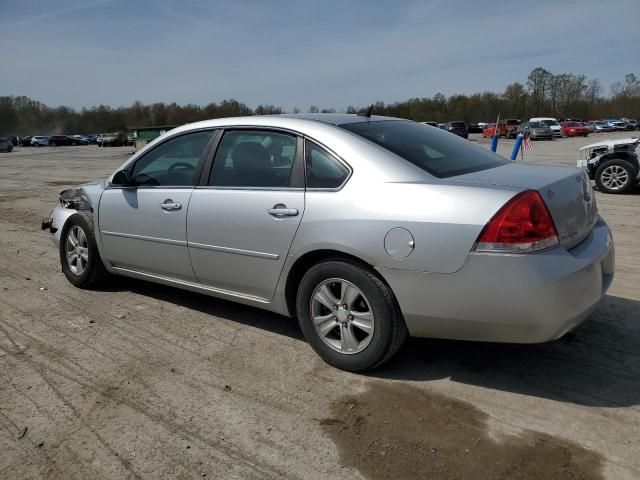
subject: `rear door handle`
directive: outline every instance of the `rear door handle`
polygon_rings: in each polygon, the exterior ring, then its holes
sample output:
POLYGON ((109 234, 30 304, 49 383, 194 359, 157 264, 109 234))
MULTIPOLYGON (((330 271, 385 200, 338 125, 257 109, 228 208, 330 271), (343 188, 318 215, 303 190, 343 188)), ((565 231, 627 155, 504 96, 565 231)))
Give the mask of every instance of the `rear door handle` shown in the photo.
POLYGON ((298 209, 288 208, 283 204, 277 204, 273 208, 266 210, 269 214, 275 217, 296 216, 299 214, 298 209))
POLYGON ((173 200, 171 199, 166 199, 161 205, 160 203, 160 208, 166 211, 171 211, 180 210, 182 207, 181 203, 177 202, 173 202, 173 200))

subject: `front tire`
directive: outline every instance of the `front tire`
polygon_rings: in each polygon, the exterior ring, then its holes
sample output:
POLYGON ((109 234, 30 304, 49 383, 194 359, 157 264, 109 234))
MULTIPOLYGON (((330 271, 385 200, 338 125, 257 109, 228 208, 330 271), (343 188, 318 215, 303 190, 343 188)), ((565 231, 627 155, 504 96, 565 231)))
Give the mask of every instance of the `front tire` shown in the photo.
POLYGON ((628 192, 634 187, 635 183, 636 173, 632 164, 624 160, 618 159, 614 159, 605 162, 600 165, 596 171, 595 176, 596 185, 600 191, 612 194, 619 194, 628 192))
POLYGON ((60 249, 60 259, 63 273, 74 286, 84 289, 90 289, 104 282, 108 274, 103 264, 97 247, 93 220, 89 217, 79 214, 74 214, 67 221, 61 234, 60 249))
POLYGON ((324 361, 337 368, 353 372, 363 371, 377 367, 392 357, 398 350, 406 338, 407 329, 392 292, 371 270, 354 261, 343 259, 334 259, 317 264, 309 269, 301 280, 297 295, 296 308, 300 327, 308 343, 324 361))

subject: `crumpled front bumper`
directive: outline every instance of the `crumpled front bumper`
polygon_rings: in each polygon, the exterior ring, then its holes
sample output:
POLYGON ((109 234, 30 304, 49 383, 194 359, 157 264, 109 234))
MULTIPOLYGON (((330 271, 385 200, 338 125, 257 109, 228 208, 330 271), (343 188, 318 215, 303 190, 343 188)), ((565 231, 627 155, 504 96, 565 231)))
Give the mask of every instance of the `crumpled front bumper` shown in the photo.
POLYGON ((69 217, 78 212, 78 210, 66 208, 61 205, 57 205, 51 212, 48 217, 44 219, 41 225, 41 230, 49 230, 53 237, 54 244, 59 247, 62 230, 69 217))

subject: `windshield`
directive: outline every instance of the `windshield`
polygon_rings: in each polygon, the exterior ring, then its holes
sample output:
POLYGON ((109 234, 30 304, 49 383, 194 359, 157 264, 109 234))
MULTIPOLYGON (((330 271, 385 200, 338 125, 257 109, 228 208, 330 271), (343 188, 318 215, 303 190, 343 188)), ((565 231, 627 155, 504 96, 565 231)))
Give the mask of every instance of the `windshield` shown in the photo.
POLYGON ((443 178, 493 168, 510 162, 486 149, 444 131, 431 128, 415 122, 396 120, 353 123, 341 125, 341 127, 375 143, 437 177, 443 178))
POLYGON ((555 120, 542 120, 543 123, 548 126, 554 126, 559 125, 557 121, 555 120))
POLYGON ((535 128, 544 128, 546 125, 540 122, 530 122, 529 125, 530 127, 535 128))

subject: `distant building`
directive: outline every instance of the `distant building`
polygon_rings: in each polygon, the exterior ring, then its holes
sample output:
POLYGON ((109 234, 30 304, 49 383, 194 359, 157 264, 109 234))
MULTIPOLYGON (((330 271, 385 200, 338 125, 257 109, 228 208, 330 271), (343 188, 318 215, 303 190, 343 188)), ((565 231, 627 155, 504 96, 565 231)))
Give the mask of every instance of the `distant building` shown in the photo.
POLYGON ((130 131, 133 135, 136 148, 139 148, 163 134, 170 130, 179 126, 180 125, 157 125, 159 126, 135 127, 131 128, 130 131))

